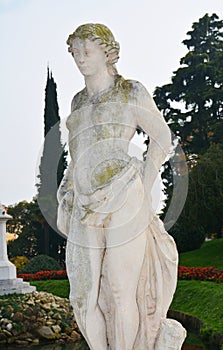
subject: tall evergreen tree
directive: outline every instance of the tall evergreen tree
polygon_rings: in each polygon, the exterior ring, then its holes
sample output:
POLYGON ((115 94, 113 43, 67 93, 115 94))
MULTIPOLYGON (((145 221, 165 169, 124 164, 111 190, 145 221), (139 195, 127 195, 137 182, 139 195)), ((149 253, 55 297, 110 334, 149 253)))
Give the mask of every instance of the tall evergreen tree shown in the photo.
POLYGON ((201 225, 204 227, 206 234, 216 233, 218 238, 222 238, 223 218, 223 145, 213 143, 207 151, 201 156, 197 165, 191 171, 189 176, 190 182, 189 190, 187 200, 182 214, 182 218, 185 217, 191 221, 195 221, 197 225, 201 225))
POLYGON ((192 30, 186 34, 190 37, 182 42, 188 49, 187 53, 180 61, 181 68, 174 72, 171 83, 155 89, 155 99, 158 106, 162 111, 173 132, 179 137, 182 146, 190 162, 194 155, 202 154, 209 148, 211 139, 220 127, 222 128, 223 118, 223 23, 215 13, 210 16, 207 14, 192 25, 192 30))
POLYGON ((61 143, 60 123, 59 110, 57 99, 57 89, 56 84, 48 67, 47 76, 47 80, 45 92, 44 128, 44 145, 39 170, 39 184, 37 185, 38 191, 37 198, 43 217, 42 224, 44 233, 42 237, 39 237, 41 243, 38 245, 42 247, 40 252, 51 256, 58 259, 64 249, 65 244, 64 239, 54 230, 56 229, 57 201, 57 190, 63 176, 64 171, 66 167, 66 154, 64 147, 61 143))
MULTIPOLYGON (((212 142, 219 143, 223 143, 223 55, 223 21, 215 14, 210 15, 206 14, 192 25, 192 30, 187 32, 188 38, 183 41, 188 50, 187 54, 180 60, 180 68, 174 72, 170 83, 155 89, 154 96, 156 102, 179 142, 185 153, 189 169, 193 168, 197 163, 200 156, 208 150, 212 142)), ((173 188, 173 175, 177 173, 175 168, 170 169, 170 163, 165 163, 165 170, 162 175, 163 179, 166 179, 167 184, 166 186, 167 204, 169 204, 173 188)))

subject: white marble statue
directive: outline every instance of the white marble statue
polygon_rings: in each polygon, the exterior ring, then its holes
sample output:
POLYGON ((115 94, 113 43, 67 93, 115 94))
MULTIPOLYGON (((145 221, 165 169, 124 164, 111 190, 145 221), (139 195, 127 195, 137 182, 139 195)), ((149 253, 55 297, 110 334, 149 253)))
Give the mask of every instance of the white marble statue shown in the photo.
POLYGON ((176 287, 178 256, 174 241, 166 232, 162 223, 152 208, 151 199, 151 189, 160 168, 168 155, 171 143, 171 135, 168 127, 152 98, 140 81, 126 80, 118 74, 114 64, 118 61, 119 46, 110 30, 102 24, 86 24, 77 28, 75 32, 69 36, 67 44, 77 66, 85 80, 85 88, 74 96, 70 115, 67 120, 67 127, 69 131, 69 148, 71 161, 58 191, 58 227, 67 239, 66 264, 70 285, 70 299, 78 325, 91 350, 180 350, 185 337, 185 330, 177 321, 165 319, 176 287), (129 143, 135 133, 137 126, 149 135, 150 142, 145 163, 128 154, 129 143))

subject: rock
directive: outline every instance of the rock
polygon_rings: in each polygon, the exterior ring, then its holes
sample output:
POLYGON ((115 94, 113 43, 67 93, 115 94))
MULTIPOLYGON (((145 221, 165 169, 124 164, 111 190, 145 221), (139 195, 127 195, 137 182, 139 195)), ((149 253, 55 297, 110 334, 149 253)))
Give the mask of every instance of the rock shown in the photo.
POLYGON ((19 335, 17 338, 17 339, 22 340, 27 340, 28 342, 28 339, 32 338, 32 334, 28 332, 20 334, 19 335))
POLYGON ((12 323, 8 323, 6 326, 6 330, 11 331, 13 327, 12 323))
POLYGON ((24 340, 16 340, 15 343, 21 346, 25 346, 29 345, 29 342, 24 340))
POLYGON ((56 333, 54 333, 50 327, 46 326, 43 326, 37 330, 37 333, 39 336, 48 340, 51 339, 55 339, 57 338, 56 333))
POLYGON ((49 311, 47 310, 51 310, 51 306, 48 302, 48 304, 44 304, 40 306, 43 308, 43 309, 49 311))
POLYGON ((14 310, 12 306, 10 305, 8 305, 7 310, 7 311, 12 313, 14 310))
POLYGON ((3 325, 9 323, 7 322, 11 322, 6 318, 2 318, 0 321, 1 325, 2 323, 3 325))
POLYGON ((9 339, 8 337, 7 343, 10 344, 14 343, 16 339, 15 337, 10 337, 9 339))
POLYGON ((81 335, 75 331, 72 331, 71 335, 70 336, 72 339, 72 341, 75 341, 81 338, 81 335))
POLYGON ((23 314, 20 312, 16 312, 13 317, 13 319, 12 317, 13 321, 22 321, 23 319, 23 314))
POLYGON ((7 337, 12 337, 13 336, 12 333, 11 333, 8 331, 4 329, 3 332, 7 337))
POLYGON ((59 298, 45 292, 37 292, 29 295, 22 296, 18 296, 16 302, 18 306, 15 311, 10 304, 10 299, 7 303, 3 303, 0 309, 0 344, 15 344, 16 347, 20 345, 26 349, 26 344, 33 345, 39 345, 39 337, 42 343, 48 343, 49 340, 63 343, 66 341, 74 341, 80 337, 75 331, 77 327, 70 304, 68 299, 59 298), (73 330, 73 338, 71 335, 73 330))
POLYGON ((57 309, 60 308, 60 305, 55 303, 51 303, 53 304, 51 305, 53 309, 57 309))
POLYGON ((65 327, 64 332, 68 334, 72 334, 71 333, 73 329, 70 327, 65 327))
POLYGON ((61 320, 61 315, 58 313, 56 313, 51 317, 57 320, 61 320))
POLYGON ((26 340, 30 343, 34 342, 33 341, 33 339, 31 338, 26 338, 26 340))
POLYGON ((32 340, 32 342, 34 345, 38 345, 39 344, 39 340, 40 339, 36 338, 32 340))
POLYGON ((62 332, 61 331, 61 327, 58 325, 54 325, 50 328, 52 328, 53 332, 58 333, 62 332))

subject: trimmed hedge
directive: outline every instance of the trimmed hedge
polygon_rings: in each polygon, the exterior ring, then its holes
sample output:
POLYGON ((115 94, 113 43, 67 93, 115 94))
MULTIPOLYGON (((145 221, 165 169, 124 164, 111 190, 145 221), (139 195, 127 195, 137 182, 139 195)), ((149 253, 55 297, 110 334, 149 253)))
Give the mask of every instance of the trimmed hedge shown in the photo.
POLYGON ((30 260, 26 265, 21 271, 21 274, 35 274, 36 272, 43 271, 57 271, 61 270, 61 267, 59 263, 54 259, 53 258, 46 255, 37 255, 37 256, 30 260))

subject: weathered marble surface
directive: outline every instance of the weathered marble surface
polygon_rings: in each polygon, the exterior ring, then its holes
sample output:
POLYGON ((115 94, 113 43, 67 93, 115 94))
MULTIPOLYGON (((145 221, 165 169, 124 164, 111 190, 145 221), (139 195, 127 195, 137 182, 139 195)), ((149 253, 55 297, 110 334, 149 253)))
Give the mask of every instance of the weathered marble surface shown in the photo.
POLYGON ((72 102, 72 111, 67 120, 67 127, 69 131, 69 148, 71 161, 58 192, 59 209, 58 214, 58 227, 67 239, 66 263, 71 290, 70 298, 78 325, 91 350, 106 350, 108 345, 110 350, 146 350, 180 349, 186 332, 178 322, 165 318, 176 287, 178 256, 174 241, 165 230, 163 224, 153 211, 151 200, 151 190, 159 170, 168 155, 171 143, 170 131, 152 98, 142 84, 133 80, 126 80, 118 74, 114 64, 118 60, 119 46, 109 29, 102 25, 87 24, 78 28, 68 39, 69 50, 85 80, 85 88, 76 95, 72 102), (128 146, 138 126, 150 136, 150 142, 145 163, 128 155, 128 146))

